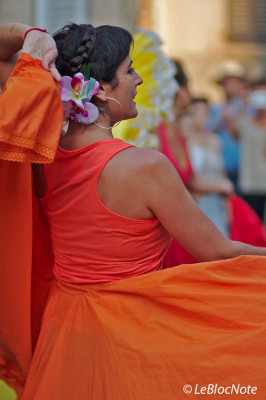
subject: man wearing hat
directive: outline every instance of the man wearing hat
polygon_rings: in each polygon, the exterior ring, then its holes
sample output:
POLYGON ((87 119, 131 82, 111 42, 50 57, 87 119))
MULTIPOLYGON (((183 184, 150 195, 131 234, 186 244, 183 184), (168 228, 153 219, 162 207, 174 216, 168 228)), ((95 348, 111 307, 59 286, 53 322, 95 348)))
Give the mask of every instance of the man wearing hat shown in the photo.
POLYGON ((255 211, 260 218, 265 221, 266 214, 265 210, 266 194, 266 79, 262 78, 253 84, 253 89, 248 99, 249 104, 256 112, 254 116, 243 115, 239 115, 235 124, 235 133, 241 140, 241 154, 239 176, 239 187, 244 198, 255 211))
POLYGON ((210 107, 210 113, 209 128, 213 131, 217 132, 221 138, 222 142, 224 162, 224 166, 227 173, 232 182, 234 183, 236 191, 238 192, 238 173, 240 154, 240 143, 234 136, 231 131, 231 124, 239 113, 245 111, 245 105, 242 95, 245 83, 245 71, 244 67, 235 61, 231 60, 227 60, 221 65, 218 73, 215 82, 221 86, 224 92, 225 101, 220 104, 217 104, 210 107))

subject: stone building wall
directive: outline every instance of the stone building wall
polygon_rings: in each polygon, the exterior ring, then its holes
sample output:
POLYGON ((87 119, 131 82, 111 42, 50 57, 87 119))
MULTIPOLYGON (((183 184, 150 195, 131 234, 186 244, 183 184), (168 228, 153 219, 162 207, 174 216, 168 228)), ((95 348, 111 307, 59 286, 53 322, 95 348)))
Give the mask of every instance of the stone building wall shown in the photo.
MULTIPOLYGON (((233 59, 243 64, 250 73, 260 64, 265 53, 265 49, 262 45, 258 45, 253 43, 235 42, 231 42, 227 40, 227 33, 228 15, 227 10, 228 0, 149 0, 149 14, 152 15, 152 24, 148 24, 147 19, 143 18, 139 21, 140 25, 148 29, 152 28, 158 33, 164 42, 164 49, 167 55, 173 58, 183 61, 185 68, 189 75, 191 88, 195 95, 204 95, 215 101, 220 99, 222 95, 221 89, 213 81, 222 62, 229 59, 233 59)), ((142 0, 144 4, 147 1, 142 0)))
MULTIPOLYGON (((137 0, 88 0, 88 15, 83 17, 83 22, 87 22, 97 26, 97 25, 108 24, 122 26, 126 28, 133 33, 136 28, 137 0)), ((35 26, 34 7, 38 0, 0 0, 0 23, 6 23, 16 21, 35 26)), ((69 20, 73 21, 70 15, 69 20)), ((78 0, 76 0, 77 4, 78 0)))

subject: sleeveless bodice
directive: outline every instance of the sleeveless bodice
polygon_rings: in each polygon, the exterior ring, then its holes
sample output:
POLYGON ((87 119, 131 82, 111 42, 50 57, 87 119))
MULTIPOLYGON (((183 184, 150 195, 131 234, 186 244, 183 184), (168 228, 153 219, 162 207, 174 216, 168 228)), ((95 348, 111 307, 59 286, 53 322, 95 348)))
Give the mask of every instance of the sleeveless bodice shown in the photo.
POLYGON ((40 200, 49 224, 55 261, 54 266, 54 275, 63 281, 76 283, 93 282, 106 282, 134 276, 161 269, 164 255, 171 241, 170 236, 156 218, 141 220, 121 216, 106 208, 99 198, 97 192, 97 184, 101 171, 109 160, 117 153, 131 146, 118 139, 107 139, 73 151, 68 151, 58 148, 54 163, 43 166, 48 186, 47 194, 40 200))

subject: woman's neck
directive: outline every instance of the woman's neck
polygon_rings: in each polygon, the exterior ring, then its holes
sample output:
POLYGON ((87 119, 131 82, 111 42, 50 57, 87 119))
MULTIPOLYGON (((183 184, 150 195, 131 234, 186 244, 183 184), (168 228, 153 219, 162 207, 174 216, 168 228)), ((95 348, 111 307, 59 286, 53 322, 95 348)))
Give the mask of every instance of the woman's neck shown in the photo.
POLYGON ((62 148, 66 150, 73 150, 81 148, 87 145, 95 143, 99 141, 113 138, 111 127, 110 129, 105 129, 95 125, 96 124, 87 125, 79 124, 73 121, 69 121, 69 126, 67 131, 61 138, 59 143, 62 148))

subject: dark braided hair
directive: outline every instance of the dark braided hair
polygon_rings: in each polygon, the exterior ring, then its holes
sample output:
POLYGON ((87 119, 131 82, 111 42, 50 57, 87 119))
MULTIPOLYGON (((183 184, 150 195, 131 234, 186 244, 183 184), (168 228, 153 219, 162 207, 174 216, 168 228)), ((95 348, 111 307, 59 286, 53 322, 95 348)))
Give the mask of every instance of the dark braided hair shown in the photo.
POLYGON ((87 63, 90 55, 93 50, 94 44, 96 39, 96 35, 93 27, 91 25, 89 28, 84 31, 84 34, 80 42, 80 44, 78 48, 77 47, 76 55, 71 61, 70 68, 72 73, 74 74, 80 71, 83 65, 87 63))
MULTIPOLYGON (((90 76, 98 81, 102 80, 111 84, 113 90, 118 84, 118 80, 116 76, 116 72, 119 66, 125 59, 128 55, 133 41, 132 35, 126 30, 122 28, 108 25, 100 26, 95 28, 91 25, 87 24, 76 24, 72 23, 65 26, 53 35, 56 42, 58 52, 58 56, 56 60, 56 67, 62 76, 69 76, 73 77, 77 72, 81 72, 84 65, 90 64, 90 76)), ((106 104, 93 96, 91 102, 97 106, 101 114, 106 110, 106 104)))
POLYGON ((119 66, 124 60, 128 56, 133 39, 130 33, 123 28, 106 25, 95 28, 91 25, 87 24, 78 25, 73 23, 65 26, 54 34, 54 38, 56 42, 58 52, 58 56, 56 60, 56 67, 62 76, 67 75, 73 77, 76 73, 81 71, 83 65, 90 63, 90 75, 98 81, 102 80, 108 82, 112 82, 116 76, 116 71, 119 66))

